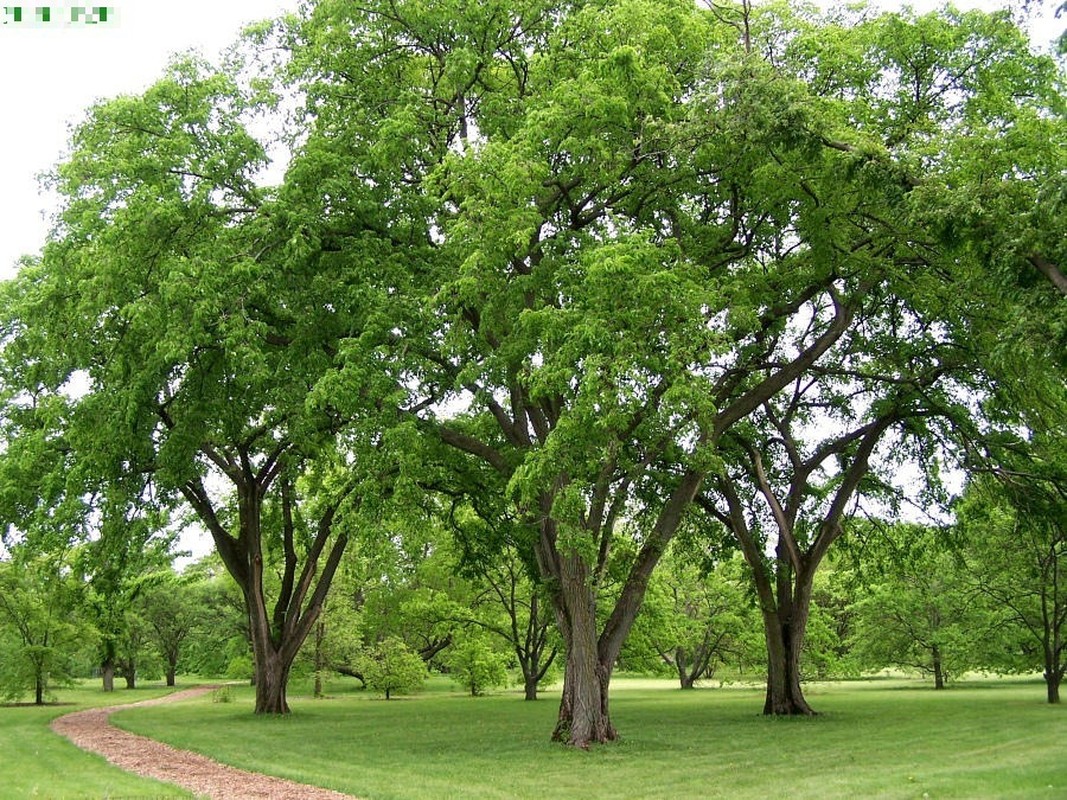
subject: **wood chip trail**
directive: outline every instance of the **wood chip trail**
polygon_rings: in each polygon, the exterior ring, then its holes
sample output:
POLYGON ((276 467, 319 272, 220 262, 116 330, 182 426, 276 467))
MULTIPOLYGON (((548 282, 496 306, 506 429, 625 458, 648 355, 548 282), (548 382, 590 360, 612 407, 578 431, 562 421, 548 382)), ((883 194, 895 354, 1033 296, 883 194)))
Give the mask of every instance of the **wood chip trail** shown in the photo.
POLYGON ((329 790, 231 767, 191 751, 181 750, 160 742, 121 730, 110 724, 110 714, 120 709, 181 701, 205 694, 217 686, 204 686, 176 692, 159 698, 121 705, 78 711, 59 717, 52 722, 51 729, 70 740, 78 747, 101 755, 111 763, 128 772, 177 785, 201 797, 213 800, 352 800, 350 796, 329 790))

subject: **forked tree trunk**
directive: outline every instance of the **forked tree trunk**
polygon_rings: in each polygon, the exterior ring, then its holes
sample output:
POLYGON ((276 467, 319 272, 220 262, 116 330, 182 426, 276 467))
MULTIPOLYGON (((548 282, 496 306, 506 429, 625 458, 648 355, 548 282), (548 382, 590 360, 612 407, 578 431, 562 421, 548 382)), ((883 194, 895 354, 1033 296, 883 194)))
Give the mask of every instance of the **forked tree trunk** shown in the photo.
POLYGON ((804 580, 798 578, 795 587, 790 584, 790 577, 786 574, 780 583, 777 608, 763 613, 768 654, 768 672, 764 714, 780 716, 801 715, 812 715, 816 713, 806 701, 801 685, 800 662, 810 609, 811 583, 810 577, 804 580))
POLYGON ((286 698, 289 673, 292 665, 292 658, 285 659, 270 646, 265 653, 255 652, 256 693, 255 714, 288 714, 290 710, 286 698))

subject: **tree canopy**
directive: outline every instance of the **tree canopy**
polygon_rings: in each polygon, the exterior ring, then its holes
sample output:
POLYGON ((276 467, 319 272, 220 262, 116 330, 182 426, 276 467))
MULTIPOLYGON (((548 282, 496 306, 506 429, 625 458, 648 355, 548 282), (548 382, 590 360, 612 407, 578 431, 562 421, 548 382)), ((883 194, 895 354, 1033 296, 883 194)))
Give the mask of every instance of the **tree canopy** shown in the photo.
POLYGON ((389 519, 445 510, 485 538, 466 553, 522 562, 551 607, 563 646, 564 686, 554 738, 579 747, 616 738, 608 704, 611 676, 661 558, 687 524, 731 534, 754 578, 769 651, 766 713, 809 713, 798 670, 815 570, 862 504, 896 502, 893 473, 916 465, 935 497, 941 465, 983 451, 1019 409, 1063 378, 1065 204, 1062 72, 1051 58, 1036 55, 1006 12, 819 11, 794 3, 697 5, 688 0, 463 1, 453 0, 322 0, 245 33, 245 56, 218 66, 182 57, 146 92, 92 107, 52 179, 62 202, 50 242, 3 290, 0 324, 4 368, 0 508, 10 536, 128 540, 123 525, 99 526, 179 509, 203 525, 244 597, 256 667, 257 711, 285 713, 288 670, 319 617, 349 540, 388 533, 389 519), (278 186, 261 185, 268 149, 250 133, 251 118, 286 107, 291 160, 278 186), (1017 341, 1034 360, 1018 366, 1007 355, 1017 341))

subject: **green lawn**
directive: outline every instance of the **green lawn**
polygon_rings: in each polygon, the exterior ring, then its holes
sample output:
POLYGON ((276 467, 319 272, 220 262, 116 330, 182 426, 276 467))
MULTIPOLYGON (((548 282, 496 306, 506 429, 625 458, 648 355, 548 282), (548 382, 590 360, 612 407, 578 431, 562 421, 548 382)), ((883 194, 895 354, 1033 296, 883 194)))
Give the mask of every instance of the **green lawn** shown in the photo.
POLYGON ((85 753, 49 729, 49 722, 59 715, 84 708, 123 703, 151 698, 174 691, 160 687, 134 690, 119 690, 106 695, 95 682, 82 687, 58 690, 59 706, 0 706, 0 798, 42 798, 70 800, 96 800, 100 798, 134 798, 191 797, 192 795, 173 786, 132 776, 108 764, 103 758, 85 753))
POLYGON ((123 727, 250 769, 326 786, 365 798, 658 798, 664 797, 791 798, 883 797, 896 798, 1067 797, 1067 709, 1046 706, 1040 682, 996 681, 968 683, 938 693, 915 681, 872 681, 810 686, 808 696, 822 715, 814 719, 772 719, 761 717, 762 691, 751 688, 700 689, 684 693, 666 682, 618 678, 613 684, 613 717, 622 735, 621 742, 580 753, 549 743, 558 696, 527 704, 513 693, 473 699, 437 684, 421 697, 386 702, 360 692, 336 688, 334 700, 315 700, 292 693, 293 714, 285 718, 257 718, 251 713, 252 693, 245 686, 235 690, 233 703, 212 703, 210 697, 173 706, 134 709, 114 717, 123 727))

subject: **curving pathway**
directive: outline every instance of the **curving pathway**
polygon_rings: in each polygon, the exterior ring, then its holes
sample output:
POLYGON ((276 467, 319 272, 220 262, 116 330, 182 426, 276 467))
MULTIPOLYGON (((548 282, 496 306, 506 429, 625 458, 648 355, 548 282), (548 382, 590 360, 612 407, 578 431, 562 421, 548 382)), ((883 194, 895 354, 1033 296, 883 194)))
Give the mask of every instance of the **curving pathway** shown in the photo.
POLYGON ((82 749, 102 755, 111 763, 131 773, 174 784, 212 800, 351 800, 350 796, 333 791, 247 771, 221 764, 197 753, 177 749, 166 744, 121 730, 111 725, 109 719, 111 713, 123 708, 161 704, 192 698, 213 690, 216 686, 205 686, 176 692, 159 698, 129 704, 83 710, 59 717, 52 722, 52 729, 82 749))

